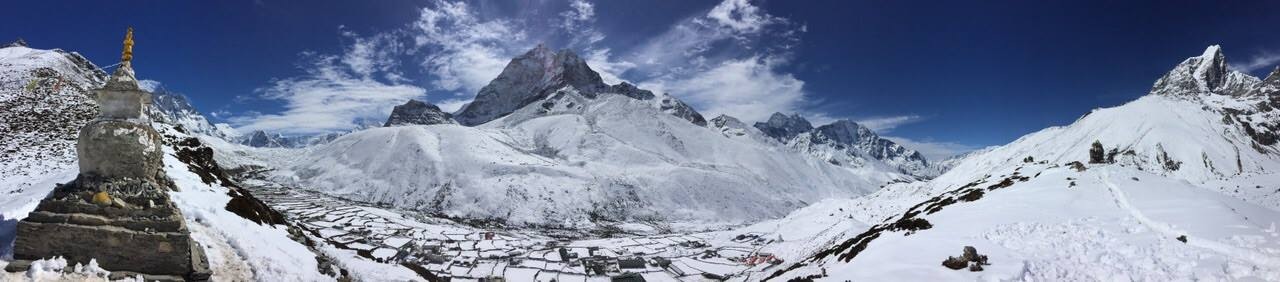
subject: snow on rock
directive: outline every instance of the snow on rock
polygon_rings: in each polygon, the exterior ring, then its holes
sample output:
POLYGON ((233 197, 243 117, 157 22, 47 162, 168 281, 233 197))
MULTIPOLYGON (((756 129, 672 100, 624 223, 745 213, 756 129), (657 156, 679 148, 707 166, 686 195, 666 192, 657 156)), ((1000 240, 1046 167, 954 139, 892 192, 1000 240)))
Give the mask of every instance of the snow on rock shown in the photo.
POLYGON ((775 112, 767 122, 758 122, 753 126, 763 133, 788 147, 808 155, 813 158, 841 166, 854 167, 872 167, 878 169, 895 171, 925 179, 936 176, 941 170, 930 165, 926 159, 919 153, 881 137, 869 128, 848 120, 841 120, 815 128, 804 118, 796 113, 790 116, 775 112))
MULTIPOLYGON (((54 257, 33 261, 26 272, 16 273, 0 272, 0 281, 28 281, 32 282, 91 281, 132 282, 143 282, 144 280, 139 276, 113 280, 109 278, 110 272, 99 267, 96 260, 90 260, 87 266, 78 263, 73 266, 68 265, 68 263, 63 257, 54 257)), ((6 263, 0 260, 0 268, 4 267, 6 263)))
MULTIPOLYGON (((68 181, 75 176, 65 177, 65 170, 76 168, 75 139, 77 131, 98 114, 91 90, 103 84, 107 74, 77 53, 58 50, 44 50, 28 48, 23 43, 0 48, 0 126, 0 173, 0 207, 8 207, 15 202, 29 200, 29 196, 48 192, 53 186, 39 186, 54 181, 68 181)), ((15 214, 0 214, 0 226, 12 219, 15 214)), ((25 218, 25 212, 18 212, 25 218)))
POLYGON ((679 117, 699 126, 706 126, 706 121, 699 113, 683 102, 669 95, 664 94, 659 97, 647 90, 640 89, 631 84, 624 82, 614 85, 606 85, 600 75, 589 67, 584 60, 568 49, 555 52, 541 44, 533 49, 513 59, 496 78, 480 90, 473 102, 465 105, 454 114, 455 120, 464 125, 472 126, 486 123, 502 117, 542 100, 567 87, 574 89, 587 99, 593 99, 601 95, 619 95, 638 100, 651 101, 652 106, 668 114, 679 117))
POLYGON ((410 100, 404 104, 395 106, 391 114, 383 126, 386 127, 400 125, 424 125, 448 123, 456 123, 452 118, 451 114, 444 112, 435 105, 417 100, 410 100))
POLYGON ((229 279, 250 277, 258 281, 330 281, 335 279, 318 272, 316 255, 305 246, 290 239, 288 230, 285 226, 256 223, 227 210, 228 203, 231 199, 226 187, 206 185, 198 175, 188 170, 187 164, 177 159, 171 149, 166 149, 165 170, 181 190, 169 193, 182 212, 194 239, 206 248, 205 252, 210 258, 210 266, 214 271, 214 279, 224 278, 229 279), (215 249, 220 247, 230 247, 233 249, 215 249), (249 270, 253 273, 234 272, 249 270), (245 269, 241 263, 247 264, 249 268, 245 269))

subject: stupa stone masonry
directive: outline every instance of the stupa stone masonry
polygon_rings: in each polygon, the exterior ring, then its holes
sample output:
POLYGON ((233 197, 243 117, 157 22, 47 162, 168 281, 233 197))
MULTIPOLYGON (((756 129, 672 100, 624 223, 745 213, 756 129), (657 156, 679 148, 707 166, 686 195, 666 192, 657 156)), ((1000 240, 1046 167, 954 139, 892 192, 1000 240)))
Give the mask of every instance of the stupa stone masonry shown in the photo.
POLYGON ((204 281, 209 279, 208 264, 201 248, 191 237, 180 211, 170 199, 167 191, 174 190, 174 184, 163 171, 163 153, 161 138, 143 112, 150 100, 150 94, 140 89, 131 66, 133 38, 131 28, 126 36, 122 62, 104 86, 94 92, 100 109, 99 116, 80 130, 77 149, 80 172, 74 181, 58 186, 29 216, 18 223, 14 252, 15 262, 6 267, 8 271, 24 271, 33 260, 62 257, 72 264, 95 260, 101 268, 112 271, 112 277, 143 275, 147 281, 204 281))

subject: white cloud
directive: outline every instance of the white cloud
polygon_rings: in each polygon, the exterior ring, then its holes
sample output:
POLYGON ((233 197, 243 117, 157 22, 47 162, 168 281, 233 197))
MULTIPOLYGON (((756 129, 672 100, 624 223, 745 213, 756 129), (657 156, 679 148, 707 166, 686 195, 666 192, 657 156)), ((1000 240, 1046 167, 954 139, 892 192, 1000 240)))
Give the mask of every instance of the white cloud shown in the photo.
POLYGON ((1275 67, 1280 61, 1280 53, 1278 53, 1267 51, 1265 51, 1254 55, 1248 62, 1232 64, 1231 67, 1241 72, 1250 73, 1262 69, 1275 67))
POLYGON ((804 100, 804 82, 789 74, 777 72, 773 61, 757 58, 746 59, 726 61, 711 69, 696 73, 692 76, 676 78, 665 78, 642 83, 641 86, 661 92, 669 92, 694 105, 706 116, 716 116, 720 114, 727 114, 748 122, 765 120, 774 112, 795 112, 804 100))
MULTIPOLYGON (((279 113, 269 114, 247 113, 226 119, 239 131, 248 132, 259 130, 287 134, 313 134, 351 129, 370 119, 383 119, 388 115, 392 107, 407 100, 424 96, 425 90, 416 86, 395 84, 374 79, 372 69, 384 69, 376 58, 353 58, 349 52, 343 56, 320 56, 310 55, 313 60, 302 67, 307 70, 305 75, 284 79, 276 79, 269 86, 256 90, 262 99, 282 101, 285 109, 279 113)), ((361 44, 359 40, 351 49, 359 49, 361 44)), ((377 57, 375 53, 361 53, 367 56, 377 57)))
POLYGON ((500 73, 510 59, 519 51, 529 44, 525 40, 525 32, 512 22, 499 19, 491 20, 483 20, 464 2, 450 2, 440 1, 433 7, 423 8, 419 19, 412 25, 415 47, 423 49, 429 54, 421 64, 432 76, 434 86, 448 91, 461 92, 465 95, 472 95, 500 73))
POLYGON ((473 101, 471 99, 447 99, 435 103, 442 111, 447 112, 455 112, 460 109, 465 105, 473 101))
POLYGON ((857 123, 867 127, 879 133, 887 132, 901 125, 918 122, 924 120, 923 117, 916 115, 904 115, 900 116, 874 117, 855 120, 857 123))
POLYGON ((751 4, 746 0, 725 0, 713 8, 707 15, 707 17, 713 19, 722 25, 733 29, 739 32, 755 32, 760 30, 766 25, 777 19, 765 13, 760 9, 751 4))
POLYGON ((562 21, 559 27, 571 37, 570 45, 590 46, 604 39, 605 35, 594 28, 595 18, 595 12, 593 4, 585 0, 570 0, 570 10, 561 13, 562 21))
POLYGON ((883 136, 883 137, 910 149, 918 151, 927 159, 933 161, 942 160, 952 156, 978 149, 977 147, 951 142, 947 142, 928 140, 916 140, 900 137, 883 136))

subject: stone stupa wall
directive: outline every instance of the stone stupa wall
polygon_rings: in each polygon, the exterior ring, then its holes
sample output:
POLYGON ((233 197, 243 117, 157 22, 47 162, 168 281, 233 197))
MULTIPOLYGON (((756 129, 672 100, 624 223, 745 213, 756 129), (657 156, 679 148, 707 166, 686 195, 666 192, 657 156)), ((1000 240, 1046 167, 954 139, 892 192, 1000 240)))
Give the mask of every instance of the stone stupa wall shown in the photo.
POLYGON ((168 192, 176 187, 163 171, 163 149, 160 136, 142 113, 150 94, 140 89, 128 60, 131 56, 132 34, 131 28, 126 41, 125 62, 116 70, 103 88, 97 90, 97 98, 101 106, 99 116, 81 129, 77 146, 80 173, 74 181, 57 187, 29 216, 18 223, 14 251, 15 261, 5 268, 9 271, 24 271, 31 261, 61 256, 71 263, 86 264, 95 259, 100 267, 113 272, 113 279, 141 275, 148 281, 205 281, 211 276, 201 247, 193 241, 180 211, 169 198, 168 192))

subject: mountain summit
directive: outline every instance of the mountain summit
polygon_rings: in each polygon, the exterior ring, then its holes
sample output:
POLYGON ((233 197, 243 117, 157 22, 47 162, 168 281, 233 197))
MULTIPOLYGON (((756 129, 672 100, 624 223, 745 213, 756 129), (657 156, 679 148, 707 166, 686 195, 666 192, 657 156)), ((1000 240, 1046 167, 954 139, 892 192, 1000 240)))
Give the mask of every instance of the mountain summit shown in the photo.
POLYGON ((510 113, 565 86, 571 86, 589 97, 608 87, 597 72, 588 67, 585 61, 572 51, 562 50, 554 52, 542 44, 513 59, 496 78, 478 92, 474 101, 460 109, 455 118, 464 125, 475 125, 487 122, 510 113))
POLYGON ((1210 93, 1220 95, 1238 96, 1244 94, 1260 80, 1247 74, 1229 69, 1225 58, 1219 45, 1213 45, 1206 48, 1202 55, 1188 58, 1155 82, 1150 94, 1154 95, 1177 96, 1193 96, 1198 93, 1210 93))
MULTIPOLYGON (((556 91, 571 88, 587 99, 596 99, 601 93, 618 94, 640 100, 653 100, 656 96, 651 91, 640 89, 626 82, 615 85, 607 85, 598 73, 590 68, 582 58, 572 51, 566 49, 554 52, 542 44, 513 59, 498 76, 478 92, 474 101, 466 105, 454 114, 454 119, 463 125, 472 126, 482 124, 508 115, 525 106, 552 96, 556 91)), ((683 118, 698 125, 706 125, 705 119, 690 107, 677 99, 664 95, 659 106, 663 111, 683 118)))

